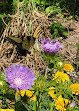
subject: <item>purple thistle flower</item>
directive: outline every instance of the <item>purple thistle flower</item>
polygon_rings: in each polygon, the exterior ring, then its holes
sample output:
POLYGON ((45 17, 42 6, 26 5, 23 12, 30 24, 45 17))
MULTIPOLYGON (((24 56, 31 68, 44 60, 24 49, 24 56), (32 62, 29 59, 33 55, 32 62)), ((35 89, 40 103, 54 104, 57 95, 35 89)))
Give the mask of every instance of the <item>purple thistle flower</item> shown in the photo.
POLYGON ((71 107, 75 107, 75 103, 71 103, 70 106, 71 107))
POLYGON ((61 48, 62 50, 63 45, 60 45, 60 42, 58 40, 54 40, 54 38, 51 42, 49 38, 48 38, 47 40, 43 39, 42 40, 43 44, 42 42, 42 47, 44 51, 50 53, 50 54, 57 53, 61 48))
POLYGON ((13 88, 18 91, 19 90, 25 90, 30 89, 33 84, 34 84, 34 80, 36 80, 36 77, 34 73, 30 68, 25 66, 21 64, 17 64, 16 66, 14 65, 11 66, 6 70, 5 75, 6 76, 5 80, 9 83, 11 88, 13 88))

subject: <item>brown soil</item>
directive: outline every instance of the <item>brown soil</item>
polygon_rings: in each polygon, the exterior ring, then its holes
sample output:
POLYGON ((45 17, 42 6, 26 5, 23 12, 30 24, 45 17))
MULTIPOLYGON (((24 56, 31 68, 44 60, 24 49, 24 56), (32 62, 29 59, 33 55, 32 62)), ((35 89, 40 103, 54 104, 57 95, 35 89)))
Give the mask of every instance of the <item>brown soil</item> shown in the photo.
POLYGON ((76 74, 76 69, 75 65, 77 64, 76 58, 77 54, 77 50, 76 43, 78 43, 79 41, 79 21, 72 20, 68 20, 64 21, 59 19, 58 21, 65 27, 68 28, 69 26, 69 30, 70 29, 73 31, 69 31, 69 34, 67 39, 63 40, 61 40, 64 45, 64 47, 62 51, 61 50, 61 55, 64 55, 65 59, 65 60, 67 63, 71 63, 74 67, 74 71, 71 73, 70 74, 70 75, 72 79, 76 79, 79 80, 79 76, 77 75, 76 74))

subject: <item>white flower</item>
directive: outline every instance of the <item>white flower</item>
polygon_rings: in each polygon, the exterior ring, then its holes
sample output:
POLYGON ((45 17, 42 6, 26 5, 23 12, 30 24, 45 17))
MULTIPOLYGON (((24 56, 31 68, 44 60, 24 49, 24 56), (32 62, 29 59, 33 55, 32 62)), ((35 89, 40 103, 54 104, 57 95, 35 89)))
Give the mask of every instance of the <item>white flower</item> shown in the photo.
POLYGON ((62 66, 64 64, 62 62, 58 62, 58 65, 62 66))
POLYGON ((1 81, 0 80, 0 85, 3 86, 3 82, 1 81))

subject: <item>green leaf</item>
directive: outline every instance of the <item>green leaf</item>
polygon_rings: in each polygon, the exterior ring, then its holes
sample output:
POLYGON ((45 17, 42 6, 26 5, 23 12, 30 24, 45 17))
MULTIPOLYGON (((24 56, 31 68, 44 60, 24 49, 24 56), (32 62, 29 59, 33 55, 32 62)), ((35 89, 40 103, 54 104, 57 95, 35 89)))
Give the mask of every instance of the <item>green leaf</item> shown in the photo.
POLYGON ((46 0, 42 0, 41 3, 43 5, 47 4, 46 3, 46 0))
POLYGON ((50 6, 46 8, 45 12, 48 13, 52 10, 53 10, 53 6, 50 6))
POLYGON ((56 28, 55 27, 54 32, 58 33, 58 29, 56 28))
POLYGON ((77 48, 79 48, 79 43, 76 43, 77 48))
POLYGON ((4 12, 4 14, 0 14, 0 18, 2 18, 8 16, 8 14, 7 16, 4 12))
POLYGON ((68 35, 68 33, 67 32, 63 32, 63 34, 66 38, 68 35))
POLYGON ((16 92, 15 97, 16 102, 20 101, 21 100, 21 96, 17 97, 17 93, 16 92))
POLYGON ((40 4, 40 0, 35 0, 36 4, 40 4))

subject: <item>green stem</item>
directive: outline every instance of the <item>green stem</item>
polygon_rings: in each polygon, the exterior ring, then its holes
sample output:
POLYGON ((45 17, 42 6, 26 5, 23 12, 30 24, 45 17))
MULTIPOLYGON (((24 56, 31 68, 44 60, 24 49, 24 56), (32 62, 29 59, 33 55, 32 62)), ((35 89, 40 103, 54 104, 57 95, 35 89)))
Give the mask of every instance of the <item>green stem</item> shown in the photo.
POLYGON ((44 6, 44 10, 45 12, 46 1, 47 0, 45 0, 44 6))
POLYGON ((41 99, 41 92, 37 98, 37 110, 35 111, 40 111, 40 107, 41 99))

